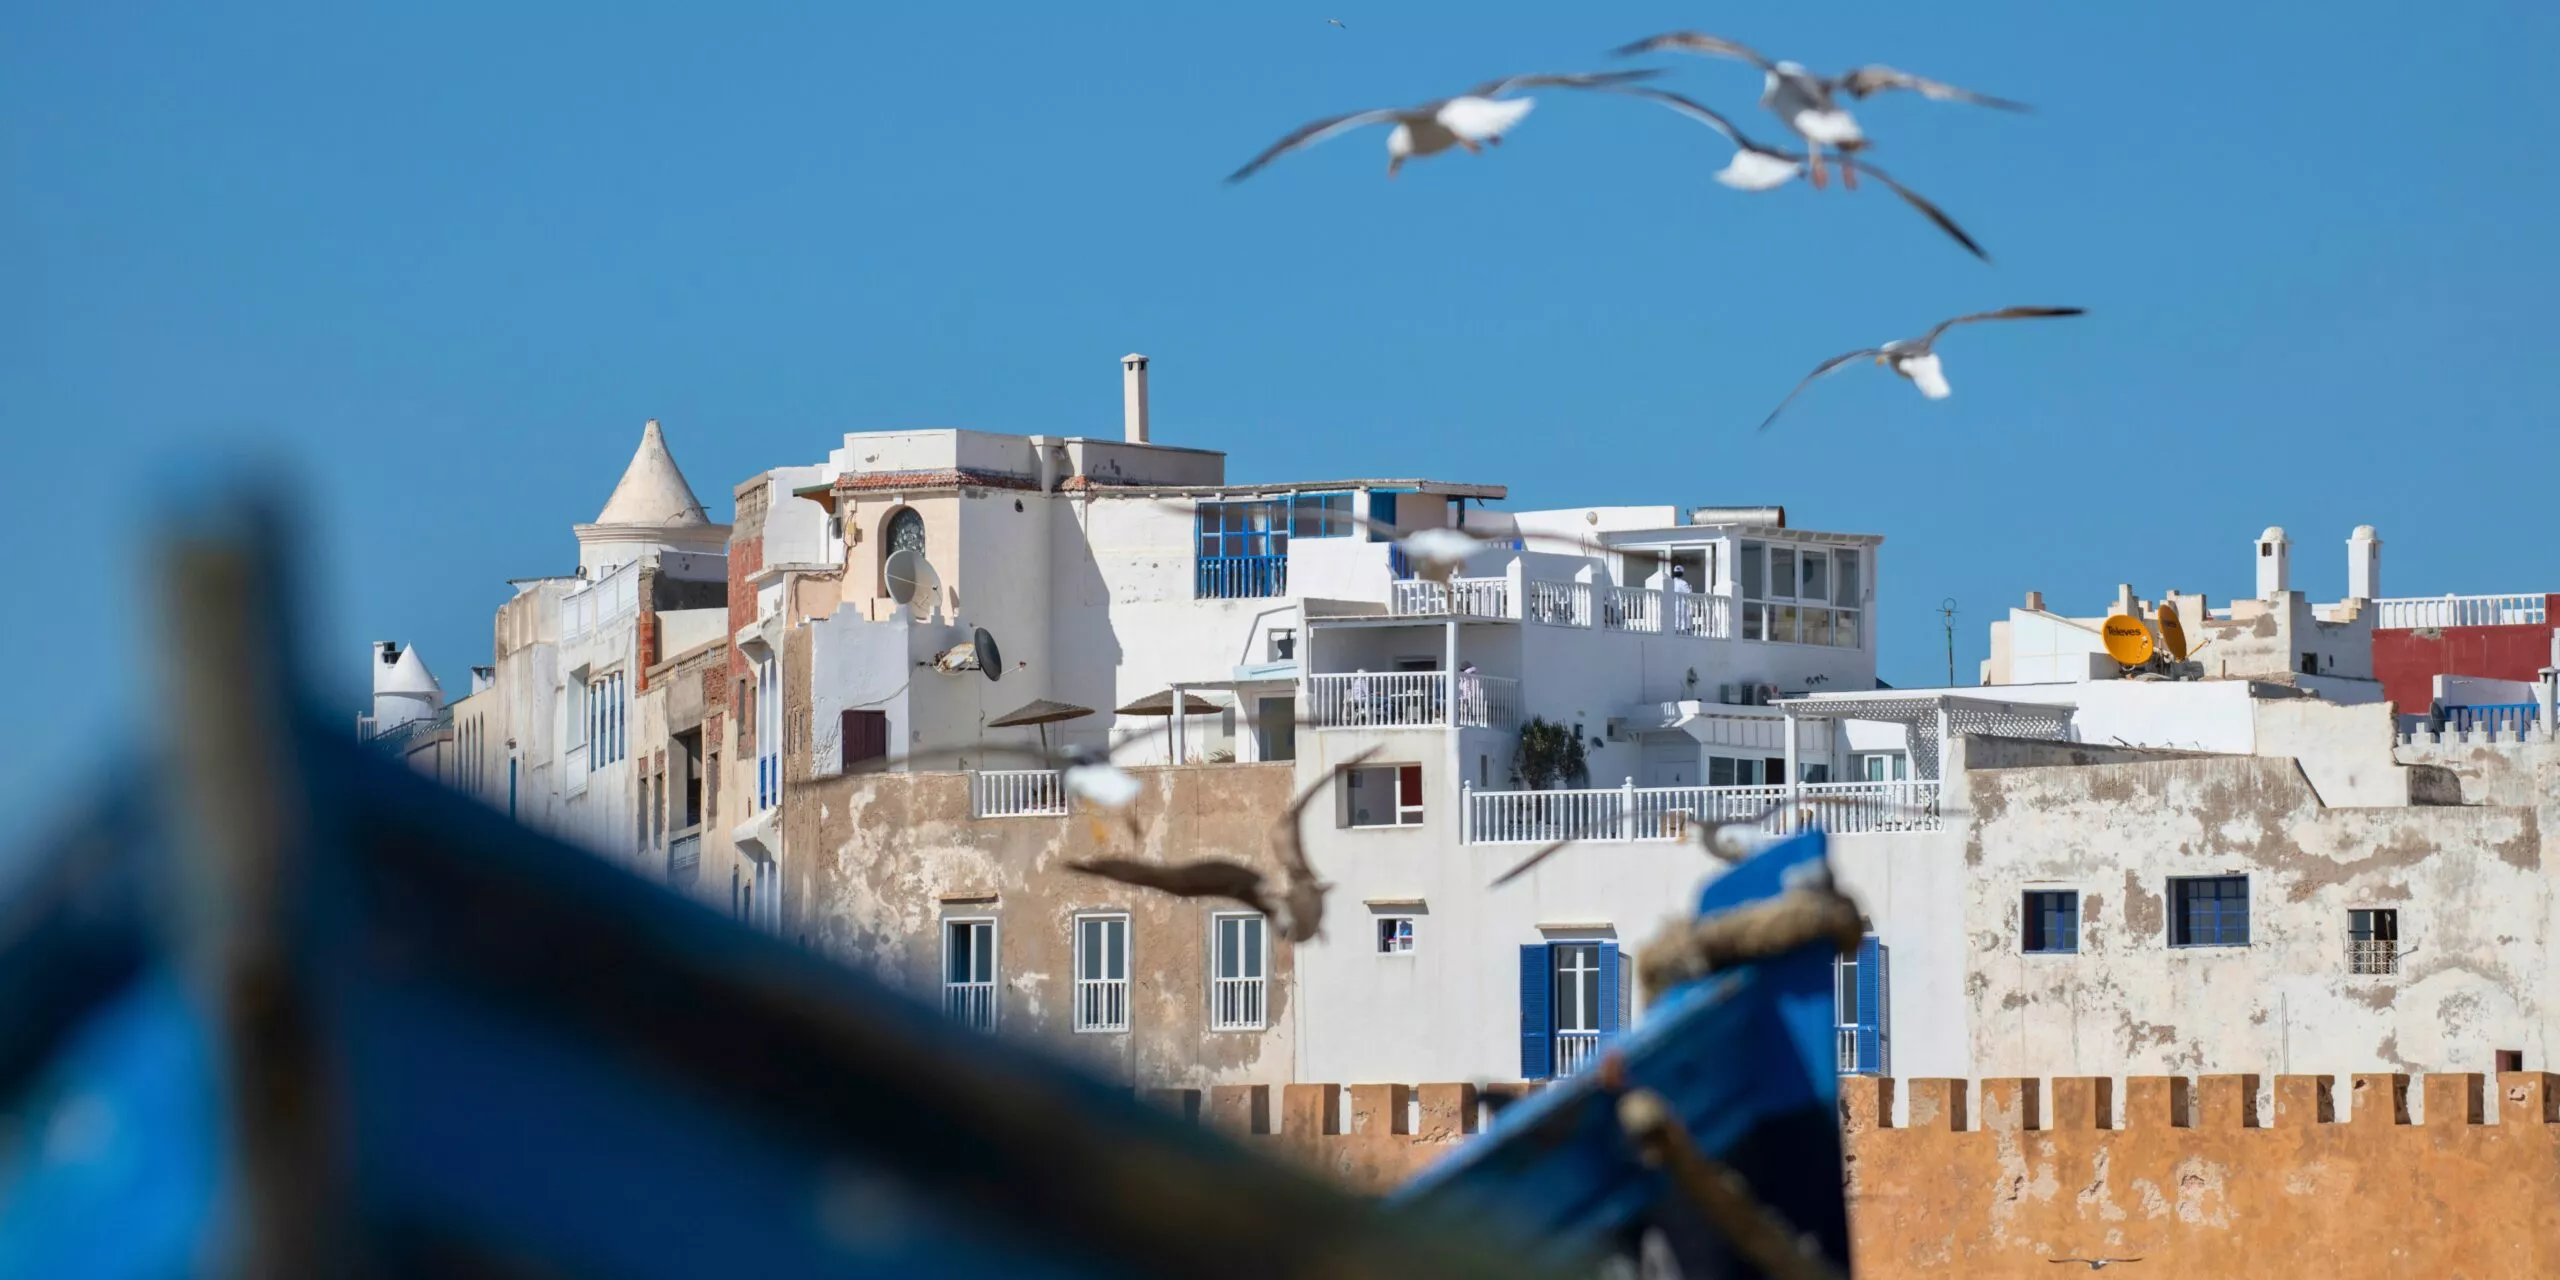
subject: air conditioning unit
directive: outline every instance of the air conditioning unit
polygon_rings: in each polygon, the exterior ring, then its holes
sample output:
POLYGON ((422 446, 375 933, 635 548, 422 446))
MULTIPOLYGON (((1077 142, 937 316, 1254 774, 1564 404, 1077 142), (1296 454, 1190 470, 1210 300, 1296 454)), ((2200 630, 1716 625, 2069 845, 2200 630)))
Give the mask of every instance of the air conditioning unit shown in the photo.
POLYGON ((1739 691, 1734 683, 1721 683, 1718 687, 1719 704, 1724 705, 1739 705, 1739 699, 1747 695, 1747 690, 1739 691))
POLYGON ((1764 707, 1770 706, 1779 693, 1777 686, 1763 683, 1753 686, 1751 705, 1764 707))

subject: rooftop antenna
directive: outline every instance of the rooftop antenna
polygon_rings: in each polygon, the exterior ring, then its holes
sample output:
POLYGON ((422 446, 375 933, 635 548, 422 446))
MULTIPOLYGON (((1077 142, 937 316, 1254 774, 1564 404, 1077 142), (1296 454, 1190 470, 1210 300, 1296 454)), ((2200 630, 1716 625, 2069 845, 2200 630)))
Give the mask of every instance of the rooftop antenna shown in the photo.
POLYGON ((1939 609, 1944 620, 1948 674, 1947 686, 1951 688, 1955 686, 1955 667, 1952 619, 1959 612, 1956 599, 1950 597, 1942 599, 1939 609))

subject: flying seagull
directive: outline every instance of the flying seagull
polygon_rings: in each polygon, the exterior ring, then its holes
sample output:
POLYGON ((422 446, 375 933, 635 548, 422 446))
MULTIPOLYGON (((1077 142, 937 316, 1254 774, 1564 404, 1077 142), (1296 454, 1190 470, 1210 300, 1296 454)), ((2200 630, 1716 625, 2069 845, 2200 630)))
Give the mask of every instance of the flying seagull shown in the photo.
POLYGON ((1297 796, 1271 835, 1271 849, 1280 870, 1280 882, 1276 887, 1262 871, 1232 860, 1211 858, 1176 864, 1148 863, 1125 859, 1078 860, 1066 864, 1073 870, 1142 888, 1152 889, 1185 898, 1212 897, 1238 902, 1264 914, 1283 939, 1300 944, 1317 936, 1321 930, 1324 897, 1332 886, 1318 879, 1304 852, 1301 830, 1304 812, 1326 787, 1383 750, 1373 747, 1337 765, 1297 796))
POLYGON ((2142 1257, 2087 1259, 2071 1257, 2048 1258, 2049 1262, 2058 1264, 2069 1263, 2077 1263, 2085 1265, 2092 1271, 2100 1270, 2112 1264, 2142 1261, 2142 1257))
POLYGON ((1483 145, 1496 144, 1531 111, 1532 98, 1500 99, 1501 93, 1543 87, 1586 89, 1602 88, 1658 75, 1659 71, 1649 69, 1623 72, 1525 75, 1493 80, 1458 95, 1408 107, 1370 110, 1316 120, 1288 134, 1227 178, 1228 183, 1241 181, 1284 153, 1316 144, 1360 126, 1394 122, 1386 144, 1389 155, 1388 177, 1393 178, 1408 159, 1434 155, 1456 146, 1480 154, 1483 145))
POLYGON ((2069 317, 2085 314, 2084 308, 2015 306, 1998 310, 1971 314, 1943 321, 1918 338, 1891 341, 1878 348, 1861 349, 1836 356, 1820 364, 1800 382, 1758 428, 1764 432, 1803 390, 1821 377, 1867 356, 1914 383, 1926 398, 1943 399, 1951 393, 1933 344, 1952 327, 1977 321, 2069 317))
POLYGON ((1326 21, 1328 25, 1338 28, 1347 30, 1347 25, 1341 20, 1337 18, 1327 18, 1326 21))
MULTIPOLYGON (((1817 170, 1812 155, 1770 147, 1746 136, 1723 115, 1682 95, 1636 85, 1618 91, 1659 103, 1718 131, 1737 148, 1730 164, 1714 176, 1719 183, 1743 191, 1769 191, 1817 170)), ((1861 170, 1878 180, 1974 255, 1988 262, 1988 254, 1942 210, 1868 162, 1839 158, 1846 184, 1851 173, 1861 170)))
MULTIPOLYGON (((1807 143, 1811 183, 1823 186, 1822 149, 1844 154, 1867 146, 1866 137, 1852 114, 1838 101, 1843 95, 1859 101, 1881 90, 1906 89, 1935 100, 1961 101, 2011 111, 2031 110, 2025 104, 1976 93, 1947 83, 1922 78, 1882 65, 1861 66, 1834 77, 1823 77, 1792 61, 1774 61, 1739 43, 1703 33, 1688 31, 1651 36, 1612 51, 1621 57, 1665 50, 1738 59, 1758 67, 1764 74, 1764 90, 1760 103, 1807 143)), ((1843 166, 1843 186, 1854 187, 1854 172, 1843 166)))

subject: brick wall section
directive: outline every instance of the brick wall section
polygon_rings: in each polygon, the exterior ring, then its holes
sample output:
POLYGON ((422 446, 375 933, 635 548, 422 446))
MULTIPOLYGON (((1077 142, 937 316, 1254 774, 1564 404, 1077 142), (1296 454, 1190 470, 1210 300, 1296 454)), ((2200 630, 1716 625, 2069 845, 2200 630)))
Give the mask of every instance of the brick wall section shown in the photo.
POLYGON ((639 605, 636 626, 637 672, 634 679, 634 693, 645 693, 648 688, 648 671, 662 659, 660 623, 654 604, 657 573, 646 565, 638 572, 636 586, 639 605))
POLYGON ((2474 1279, 2560 1276, 2560 1075, 2533 1073, 2427 1075, 2415 1093, 2420 1123, 2411 1123, 2411 1076, 2357 1074, 2339 1098, 2331 1076, 2275 1076, 2270 1115, 2260 1114, 2258 1075, 2130 1078, 2119 1101, 2108 1078, 1983 1080, 1970 1123, 1965 1080, 1844 1078, 1841 1089, 1856 1263, 1860 1279, 1934 1275, 2054 1277, 2052 1258, 2142 1258, 2127 1274, 2175 1276, 2313 1275, 2344 1280, 2452 1276, 2474 1279), (1909 1095, 1907 1123, 1889 1125, 1896 1088, 1909 1095))
MULTIPOLYGON (((2555 626, 2547 624, 2375 630, 2372 643, 2375 676, 2382 682, 2384 695, 2402 714, 2424 714, 2431 701, 2433 675, 2445 674, 2531 682, 2551 658, 2550 645, 2555 626)), ((2560 595, 2545 595, 2546 619, 2560 622, 2560 595)))

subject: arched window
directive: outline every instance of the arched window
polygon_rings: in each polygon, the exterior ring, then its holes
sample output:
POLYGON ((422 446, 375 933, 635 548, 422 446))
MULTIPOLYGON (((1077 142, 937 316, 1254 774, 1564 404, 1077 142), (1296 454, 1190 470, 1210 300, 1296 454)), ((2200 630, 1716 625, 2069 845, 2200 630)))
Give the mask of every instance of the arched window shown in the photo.
POLYGON ((926 540, 924 522, 920 514, 912 508, 901 508, 890 516, 886 524, 884 542, 888 553, 893 553, 900 550, 914 550, 920 555, 925 554, 926 540))
MULTIPOLYGON (((888 557, 902 550, 913 550, 920 558, 926 554, 926 533, 922 516, 914 508, 901 507, 889 515, 883 522, 878 553, 885 571, 888 557)), ((889 593, 884 571, 880 586, 880 595, 885 598, 889 593)))

